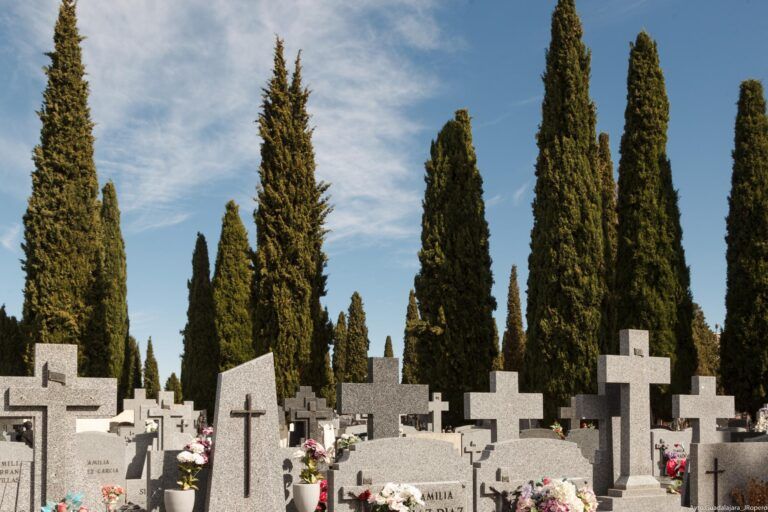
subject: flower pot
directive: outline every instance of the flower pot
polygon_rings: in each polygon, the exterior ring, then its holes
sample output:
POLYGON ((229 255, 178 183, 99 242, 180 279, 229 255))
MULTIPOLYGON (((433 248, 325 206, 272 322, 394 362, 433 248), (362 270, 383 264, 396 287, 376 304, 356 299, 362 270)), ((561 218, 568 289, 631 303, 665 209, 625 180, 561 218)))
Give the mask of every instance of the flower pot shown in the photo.
POLYGON ((164 490, 164 496, 165 512, 192 512, 195 504, 195 490, 193 489, 188 490, 172 489, 164 490))
POLYGON ((304 483, 293 483, 293 497, 294 503, 298 512, 314 512, 318 504, 321 491, 319 482, 314 484, 304 483))

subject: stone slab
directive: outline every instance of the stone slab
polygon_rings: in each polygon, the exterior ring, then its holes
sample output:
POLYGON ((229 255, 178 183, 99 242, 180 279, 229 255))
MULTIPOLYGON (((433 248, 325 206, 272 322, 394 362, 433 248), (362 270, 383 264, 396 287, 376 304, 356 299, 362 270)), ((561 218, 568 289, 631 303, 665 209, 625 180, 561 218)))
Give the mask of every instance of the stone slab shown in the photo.
POLYGON ((714 470, 714 460, 718 460, 718 470, 724 472, 718 474, 718 486, 717 505, 722 506, 735 505, 730 493, 735 488, 745 489, 749 478, 755 478, 759 480, 768 480, 768 443, 714 443, 712 444, 693 444, 688 462, 688 469, 690 484, 690 505, 704 510, 715 505, 714 481, 716 475, 706 472, 714 470))
POLYGON ((101 486, 106 485, 118 485, 125 488, 126 482, 126 471, 125 444, 123 439, 115 434, 99 432, 85 432, 76 434, 76 449, 72 463, 75 471, 73 480, 69 484, 69 489, 84 493, 83 505, 91 509, 95 510, 103 506, 101 499, 101 486))
POLYGON ((31 512, 38 509, 33 502, 34 451, 23 442, 5 442, 0 445, 0 512, 31 512))
POLYGON ((582 454, 590 463, 594 464, 595 462, 596 454, 599 449, 599 441, 600 437, 598 429, 594 428, 580 428, 570 430, 566 437, 566 441, 575 443, 580 449, 582 454))
POLYGON ((448 433, 425 431, 416 431, 414 432, 410 432, 404 433, 404 437, 409 438, 427 439, 429 440, 448 442, 458 454, 462 454, 462 434, 458 433, 448 433))

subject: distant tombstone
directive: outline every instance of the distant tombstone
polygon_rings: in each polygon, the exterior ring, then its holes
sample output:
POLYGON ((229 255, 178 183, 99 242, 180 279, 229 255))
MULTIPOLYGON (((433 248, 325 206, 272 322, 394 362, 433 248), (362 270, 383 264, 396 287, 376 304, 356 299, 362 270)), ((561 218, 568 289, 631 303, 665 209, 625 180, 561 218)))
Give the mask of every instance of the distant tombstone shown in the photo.
POLYGON ((318 399, 308 400, 305 410, 297 410, 294 412, 296 420, 303 420, 307 426, 307 437, 322 443, 323 439, 322 430, 320 427, 320 420, 331 420, 333 417, 333 410, 325 406, 325 399, 318 399))
POLYGON ((468 458, 470 465, 478 460, 487 446, 491 443, 491 430, 487 428, 472 426, 469 428, 462 428, 458 430, 462 437, 462 456, 468 458))
POLYGON ((352 445, 331 468, 328 475, 328 509, 337 512, 355 512, 359 510, 359 502, 355 497, 367 490, 376 493, 388 482, 411 484, 420 489, 426 502, 425 511, 462 511, 467 512, 472 510, 472 477, 471 468, 447 442, 407 438, 383 438, 352 445))
POLYGON ((722 439, 717 432, 717 419, 732 417, 735 410, 735 400, 733 396, 716 396, 716 377, 692 376, 692 395, 672 395, 672 413, 675 418, 686 418, 691 421, 693 428, 693 443, 711 443, 718 442, 722 439))
POLYGON ((126 399, 123 400, 123 410, 131 410, 133 413, 133 428, 121 428, 117 433, 126 437, 132 437, 137 434, 145 431, 145 427, 146 415, 150 409, 160 406, 156 399, 146 399, 146 390, 142 388, 133 389, 134 398, 126 399))
POLYGON ((163 408, 153 408, 148 411, 147 419, 152 419, 158 422, 156 449, 160 451, 163 450, 177 450, 183 448, 183 443, 181 447, 175 442, 176 438, 174 434, 176 430, 176 426, 179 422, 183 422, 183 414, 181 411, 163 408))
POLYGON ((539 393, 520 393, 518 389, 518 372, 512 372, 492 371, 490 375, 490 393, 481 393, 473 392, 464 394, 464 415, 467 420, 486 419, 491 420, 492 442, 497 442, 519 438, 519 420, 530 418, 538 419, 543 417, 543 396, 539 393))
POLYGON ((20 442, 6 442, 1 445, 0 450, 0 512, 31 512, 39 508, 33 501, 33 466, 34 456, 33 449, 20 442))
POLYGON ((768 480, 768 443, 726 443, 704 444, 693 443, 687 463, 688 467, 690 505, 695 510, 716 510, 718 506, 722 510, 736 510, 731 491, 739 487, 745 493, 749 479, 768 480))
POLYGON ((520 439, 545 439, 562 440, 554 431, 550 429, 540 428, 534 428, 520 431, 519 436, 520 439))
POLYGON ((428 404, 429 411, 427 424, 429 431, 438 433, 442 432, 442 412, 449 412, 449 402, 442 400, 442 393, 438 392, 434 392, 431 396, 431 400, 428 404))
POLYGON ((428 385, 400 384, 399 360, 395 358, 368 358, 368 383, 342 383, 337 386, 338 394, 337 404, 341 414, 351 414, 360 413, 368 415, 368 440, 400 436, 400 416, 404 414, 428 414, 428 385))
POLYGON ((693 433, 691 429, 679 431, 671 431, 664 429, 651 429, 651 436, 653 474, 657 477, 666 477, 666 463, 664 455, 664 445, 669 451, 687 455, 690 449, 693 433))
POLYGON ((95 509, 102 505, 101 489, 102 485, 119 485, 124 488, 126 484, 126 474, 125 441, 116 434, 100 432, 85 432, 76 434, 76 449, 72 463, 75 469, 75 476, 70 484, 70 488, 84 493, 84 505, 91 509, 95 509))
POLYGON ((285 508, 279 447, 278 412, 275 398, 276 394, 275 373, 273 355, 269 353, 219 374, 216 399, 214 451, 206 510, 251 510, 276 511, 285 508))
MULTIPOLYGON (((591 464, 595 463, 596 454, 599 448, 599 431, 594 428, 578 428, 576 429, 571 429, 567 435, 566 440, 575 443, 580 449, 582 454, 591 464)), ((594 481, 590 483, 594 486, 594 481)))
POLYGON ((574 430, 580 428, 581 424, 581 419, 578 415, 576 411, 575 401, 576 401, 575 397, 571 397, 570 401, 570 405, 566 407, 560 407, 560 419, 567 421, 567 426, 569 430, 574 430))
POLYGON ((530 480, 538 480, 544 477, 559 478, 566 478, 578 485, 588 484, 592 474, 592 466, 574 443, 549 439, 517 439, 490 444, 480 459, 474 465, 474 490, 475 512, 496 512, 503 509, 502 502, 505 497, 530 480))

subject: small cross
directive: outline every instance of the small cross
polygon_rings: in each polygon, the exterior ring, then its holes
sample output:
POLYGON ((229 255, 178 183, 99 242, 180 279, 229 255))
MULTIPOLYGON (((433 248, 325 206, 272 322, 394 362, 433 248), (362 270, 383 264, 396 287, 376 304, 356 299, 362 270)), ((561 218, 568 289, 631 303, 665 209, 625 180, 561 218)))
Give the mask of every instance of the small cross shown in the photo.
POLYGON ((173 429, 169 421, 173 418, 183 418, 183 413, 180 411, 175 411, 170 409, 160 408, 153 408, 149 410, 147 417, 151 419, 159 419, 159 431, 158 436, 159 450, 171 449, 171 447, 173 436, 173 429))
POLYGON ((307 401, 307 410, 299 410, 295 411, 295 416, 297 420, 306 420, 307 424, 307 436, 317 441, 320 441, 320 432, 318 426, 318 420, 327 420, 333 418, 333 412, 331 409, 324 407, 325 400, 312 399, 307 401))
POLYGON ((429 418, 430 430, 433 432, 442 432, 442 412, 446 412, 449 411, 449 402, 442 401, 442 393, 436 392, 432 394, 432 400, 428 403, 429 413, 429 418))
POLYGON ((719 505, 718 498, 719 489, 718 486, 719 475, 726 471, 719 469, 718 458, 714 458, 714 469, 712 470, 705 471, 705 474, 714 474, 714 504, 716 508, 719 505))
POLYGON ((543 419, 543 398, 541 393, 518 393, 518 372, 493 371, 490 375, 490 393, 464 393, 464 413, 465 419, 486 419, 491 420, 491 443, 519 438, 520 419, 543 419))
POLYGON ((245 467, 244 476, 245 480, 244 485, 245 488, 244 497, 250 497, 251 489, 251 455, 252 445, 251 441, 252 423, 253 416, 261 416, 267 413, 265 409, 252 409, 251 402, 251 394, 247 393, 245 399, 245 409, 229 411, 232 417, 243 416, 245 419, 245 467))
POLYGON ((692 443, 714 443, 719 442, 717 435, 717 419, 733 417, 735 410, 734 396, 716 396, 716 377, 692 376, 692 395, 672 395, 672 415, 677 418, 686 418, 691 420, 693 429, 692 443))
POLYGON ((575 397, 571 397, 569 407, 560 407, 560 418, 569 420, 569 429, 572 430, 580 428, 580 422, 581 418, 579 416, 576 412, 575 401, 576 401, 575 397))

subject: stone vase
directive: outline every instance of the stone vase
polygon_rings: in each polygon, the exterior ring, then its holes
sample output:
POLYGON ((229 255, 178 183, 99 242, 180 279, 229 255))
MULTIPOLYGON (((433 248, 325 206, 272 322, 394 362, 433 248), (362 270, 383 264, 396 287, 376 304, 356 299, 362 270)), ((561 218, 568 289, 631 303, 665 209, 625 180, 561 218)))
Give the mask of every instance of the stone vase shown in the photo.
POLYGON ((195 490, 193 489, 186 490, 174 489, 168 489, 164 491, 164 502, 166 512, 193 512, 195 501, 195 490))
POLYGON ((321 491, 319 482, 314 484, 306 483, 293 483, 293 497, 294 503, 298 512, 314 512, 319 502, 321 491))

